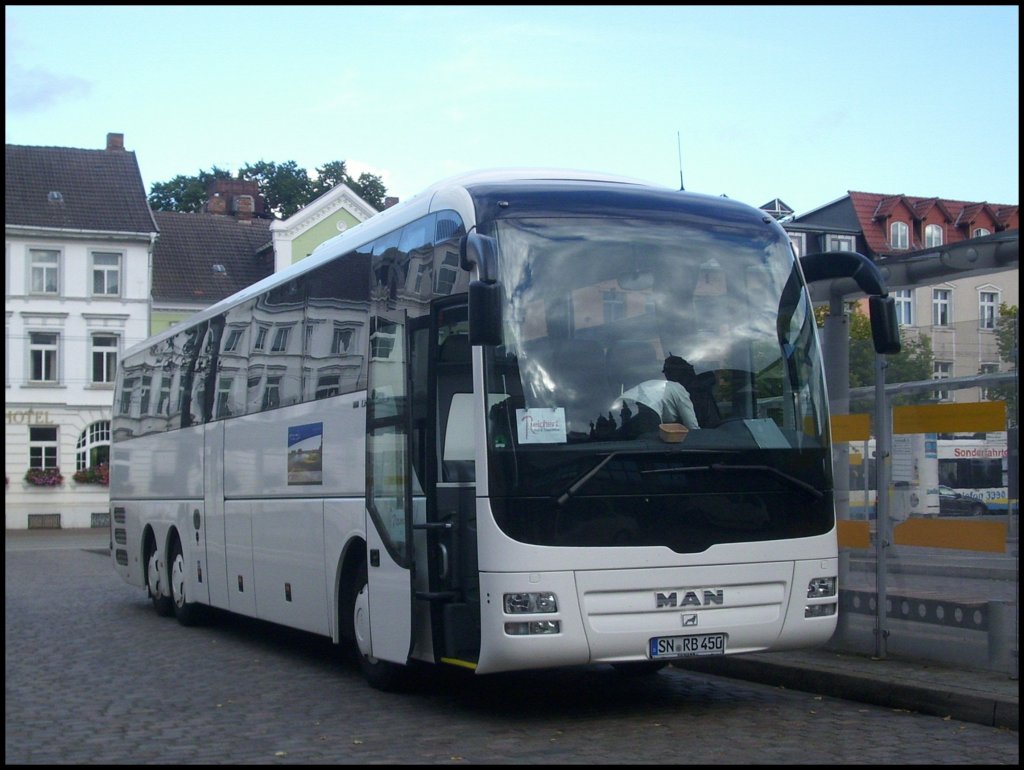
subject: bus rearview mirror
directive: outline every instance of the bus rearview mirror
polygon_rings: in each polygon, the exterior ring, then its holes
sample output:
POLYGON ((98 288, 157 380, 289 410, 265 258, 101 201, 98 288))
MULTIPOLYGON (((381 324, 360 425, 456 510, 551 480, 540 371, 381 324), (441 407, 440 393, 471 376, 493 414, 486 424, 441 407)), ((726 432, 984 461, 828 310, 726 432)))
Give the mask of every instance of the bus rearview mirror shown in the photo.
POLYGON ((869 301, 870 322, 875 351, 880 354, 895 354, 900 352, 901 346, 899 327, 894 297, 870 296, 869 301))
POLYGON ((469 339, 471 345, 482 345, 494 346, 502 344, 502 288, 499 282, 472 281, 469 286, 468 314, 469 318, 469 339))

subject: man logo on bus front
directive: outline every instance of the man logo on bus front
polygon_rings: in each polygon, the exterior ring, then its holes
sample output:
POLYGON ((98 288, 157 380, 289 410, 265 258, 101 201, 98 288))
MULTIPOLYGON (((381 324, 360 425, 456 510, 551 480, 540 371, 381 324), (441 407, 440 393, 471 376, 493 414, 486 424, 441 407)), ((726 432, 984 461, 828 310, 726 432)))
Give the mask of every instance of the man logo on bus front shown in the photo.
POLYGON ((724 605, 724 594, 722 589, 712 590, 703 589, 702 593, 703 599, 694 591, 685 591, 681 601, 678 596, 678 592, 665 593, 655 592, 656 608, 698 606, 705 606, 711 604, 724 605))

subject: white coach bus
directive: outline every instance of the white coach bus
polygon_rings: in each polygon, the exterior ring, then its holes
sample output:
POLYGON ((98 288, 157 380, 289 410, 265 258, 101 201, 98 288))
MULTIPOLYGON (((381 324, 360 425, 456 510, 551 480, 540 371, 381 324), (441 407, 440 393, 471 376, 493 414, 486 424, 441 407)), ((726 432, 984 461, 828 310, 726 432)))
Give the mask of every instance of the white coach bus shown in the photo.
POLYGON ((795 258, 784 230, 764 212, 734 201, 594 174, 544 170, 474 173, 443 182, 324 243, 312 255, 125 352, 114 397, 111 485, 112 564, 129 584, 146 588, 157 611, 191 624, 205 605, 321 634, 350 645, 372 685, 390 689, 416 661, 464 667, 481 673, 605 662, 626 671, 653 671, 675 658, 807 647, 828 641, 837 621, 837 549, 828 414, 821 356, 806 281, 854 275, 879 304, 876 349, 898 349, 891 303, 872 264, 851 253, 795 258), (685 358, 698 374, 689 390, 704 422, 680 436, 657 412, 664 358, 685 358))

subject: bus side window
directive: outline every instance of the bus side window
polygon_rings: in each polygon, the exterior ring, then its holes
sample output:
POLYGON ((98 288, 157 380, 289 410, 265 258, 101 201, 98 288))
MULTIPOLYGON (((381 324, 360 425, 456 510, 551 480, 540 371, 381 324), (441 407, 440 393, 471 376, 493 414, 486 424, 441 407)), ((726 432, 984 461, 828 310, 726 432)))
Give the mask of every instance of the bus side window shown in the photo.
POLYGON ((475 471, 473 435, 472 393, 453 393, 445 433, 442 460, 442 481, 455 482, 475 482, 475 471))
POLYGON ((439 349, 437 368, 437 387, 439 431, 444 437, 441 461, 441 480, 456 482, 475 481, 473 439, 473 420, 471 408, 472 372, 468 336, 464 334, 454 334, 447 337, 439 349))

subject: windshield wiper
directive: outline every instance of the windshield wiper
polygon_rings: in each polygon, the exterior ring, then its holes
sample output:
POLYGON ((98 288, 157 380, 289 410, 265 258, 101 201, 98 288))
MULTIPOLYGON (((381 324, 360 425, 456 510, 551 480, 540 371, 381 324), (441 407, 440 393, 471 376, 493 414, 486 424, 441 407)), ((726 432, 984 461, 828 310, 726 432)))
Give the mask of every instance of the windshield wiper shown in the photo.
POLYGON ((559 506, 563 506, 570 498, 574 494, 606 465, 612 459, 623 452, 618 451, 610 453, 601 461, 571 484, 568 488, 556 501, 559 506))
POLYGON ((818 489, 796 477, 781 471, 771 466, 750 464, 736 465, 729 465, 717 463, 709 465, 654 469, 640 471, 640 475, 662 473, 674 473, 694 471, 720 471, 751 470, 768 472, 786 481, 796 487, 809 494, 816 499, 822 499, 825 495, 818 489))

